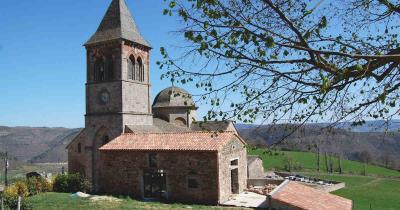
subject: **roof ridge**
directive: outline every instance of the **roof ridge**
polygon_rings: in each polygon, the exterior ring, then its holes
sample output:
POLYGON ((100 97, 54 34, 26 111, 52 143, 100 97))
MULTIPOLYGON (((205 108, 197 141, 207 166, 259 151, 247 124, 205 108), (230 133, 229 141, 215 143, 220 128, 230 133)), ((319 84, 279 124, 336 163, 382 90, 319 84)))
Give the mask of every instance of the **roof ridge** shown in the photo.
POLYGON ((143 133, 124 133, 120 135, 144 135, 155 134, 159 135, 174 134, 185 134, 202 133, 230 133, 234 134, 237 132, 231 131, 184 131, 180 132, 159 132, 143 133))

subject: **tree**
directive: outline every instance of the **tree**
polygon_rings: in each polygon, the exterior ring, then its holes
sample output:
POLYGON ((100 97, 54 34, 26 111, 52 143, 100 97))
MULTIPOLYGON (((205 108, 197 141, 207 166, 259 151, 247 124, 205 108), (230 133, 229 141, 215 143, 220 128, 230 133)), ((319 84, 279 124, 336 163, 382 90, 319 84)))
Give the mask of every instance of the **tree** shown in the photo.
POLYGON ((365 150, 359 153, 359 159, 364 163, 368 164, 370 163, 372 159, 372 155, 367 151, 365 150))
POLYGON ((393 159, 394 159, 392 155, 387 153, 385 153, 381 155, 380 160, 383 165, 387 168, 389 168, 392 163, 394 162, 393 159))
POLYGON ((355 124, 360 124, 371 118, 389 119, 399 111, 399 103, 395 102, 399 98, 400 76, 399 66, 400 60, 399 30, 400 0, 352 0, 346 1, 266 0, 169 0, 169 5, 164 11, 165 15, 175 15, 182 20, 183 27, 176 32, 184 36, 185 42, 182 46, 179 56, 170 54, 164 46, 160 49, 164 59, 156 63, 166 72, 161 76, 177 83, 191 83, 200 89, 201 93, 196 96, 212 106, 204 120, 216 119, 241 121, 247 123, 258 121, 271 123, 282 122, 302 124, 306 122, 351 120, 355 124))

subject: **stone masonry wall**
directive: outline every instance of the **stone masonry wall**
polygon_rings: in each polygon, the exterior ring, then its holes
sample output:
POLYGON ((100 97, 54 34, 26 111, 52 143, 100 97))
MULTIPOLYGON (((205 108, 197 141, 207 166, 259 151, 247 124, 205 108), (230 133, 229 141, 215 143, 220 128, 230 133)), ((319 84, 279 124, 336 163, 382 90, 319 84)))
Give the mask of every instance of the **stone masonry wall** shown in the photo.
POLYGON ((228 143, 223 150, 219 155, 219 181, 220 189, 219 202, 222 203, 226 201, 233 195, 231 189, 231 170, 237 168, 238 168, 239 182, 239 192, 241 192, 247 188, 247 152, 245 146, 239 139, 235 139, 228 143), (238 158, 238 166, 231 166, 231 161, 238 158))
POLYGON ((143 172, 146 170, 154 170, 163 169, 167 174, 167 196, 169 201, 180 202, 187 202, 211 204, 218 204, 218 187, 217 154, 210 152, 186 152, 182 151, 174 152, 132 152, 123 151, 117 152, 115 151, 111 152, 103 151, 101 154, 101 160, 102 164, 100 174, 100 191, 109 194, 117 194, 128 195, 138 198, 142 198, 144 189, 143 182, 143 172), (148 163, 148 155, 151 153, 157 153, 157 168, 149 168, 148 163), (198 189, 192 189, 188 187, 188 177, 198 180, 198 189))
POLYGON ((251 178, 260 178, 265 177, 265 174, 263 165, 263 161, 260 159, 258 158, 256 159, 250 163, 248 163, 248 177, 251 178))

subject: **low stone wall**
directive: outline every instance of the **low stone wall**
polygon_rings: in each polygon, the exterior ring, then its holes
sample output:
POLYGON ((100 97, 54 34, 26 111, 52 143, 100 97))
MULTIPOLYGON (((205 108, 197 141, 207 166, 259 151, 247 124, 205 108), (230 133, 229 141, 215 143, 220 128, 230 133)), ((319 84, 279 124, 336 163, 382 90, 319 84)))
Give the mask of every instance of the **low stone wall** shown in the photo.
POLYGON ((332 192, 346 187, 345 183, 337 183, 330 186, 326 185, 315 185, 310 187, 312 187, 318 190, 326 192, 332 192))
POLYGON ((271 184, 280 185, 284 180, 269 179, 265 178, 259 178, 255 179, 248 179, 247 184, 248 182, 248 186, 252 185, 253 186, 264 186, 268 184, 271 184))

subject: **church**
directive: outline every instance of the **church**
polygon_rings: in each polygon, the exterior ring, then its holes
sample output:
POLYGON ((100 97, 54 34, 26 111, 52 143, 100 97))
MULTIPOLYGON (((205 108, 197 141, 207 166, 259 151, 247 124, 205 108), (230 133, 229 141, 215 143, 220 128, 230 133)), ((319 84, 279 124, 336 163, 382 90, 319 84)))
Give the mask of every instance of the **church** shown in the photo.
POLYGON ((87 64, 86 101, 85 128, 67 145, 69 173, 79 173, 90 179, 94 193, 118 195, 127 195, 135 198, 176 202, 186 202, 210 204, 223 203, 233 195, 242 192, 247 186, 247 163, 246 144, 238 134, 232 122, 216 122, 200 123, 196 121, 196 105, 187 91, 175 86, 169 87, 158 93, 153 102, 151 102, 150 59, 151 46, 141 34, 124 0, 112 0, 110 5, 97 30, 85 44, 87 64))

